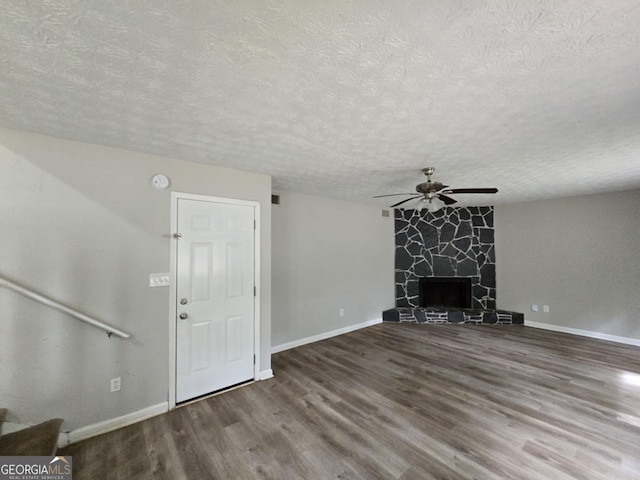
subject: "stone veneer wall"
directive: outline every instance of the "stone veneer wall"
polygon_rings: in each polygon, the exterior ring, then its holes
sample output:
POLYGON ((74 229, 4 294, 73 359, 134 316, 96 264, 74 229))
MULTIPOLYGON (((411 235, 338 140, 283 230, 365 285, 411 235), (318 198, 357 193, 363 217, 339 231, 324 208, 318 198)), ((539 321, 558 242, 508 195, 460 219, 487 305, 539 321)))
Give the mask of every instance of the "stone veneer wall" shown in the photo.
POLYGON ((472 277, 472 309, 496 309, 495 253, 494 236, 493 207, 474 207, 458 208, 446 207, 433 214, 425 210, 395 209, 395 227, 396 249, 395 261, 396 281, 396 307, 418 307, 419 286, 419 277, 472 277))

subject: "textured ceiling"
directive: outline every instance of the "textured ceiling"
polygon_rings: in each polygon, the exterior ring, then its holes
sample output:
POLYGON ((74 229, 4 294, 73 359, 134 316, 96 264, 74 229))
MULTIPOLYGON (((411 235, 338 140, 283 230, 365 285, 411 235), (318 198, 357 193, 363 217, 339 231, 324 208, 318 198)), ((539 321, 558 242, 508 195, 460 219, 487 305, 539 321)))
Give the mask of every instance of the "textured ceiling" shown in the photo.
POLYGON ((368 202, 376 194, 410 191, 422 180, 421 167, 436 166, 435 179, 454 187, 499 187, 500 193, 494 196, 456 196, 467 204, 503 203, 640 187, 640 2, 616 0, 461 1, 327 0, 191 0, 68 0, 34 1, 2 0, 0 7, 0 126, 273 175, 274 189, 368 202))

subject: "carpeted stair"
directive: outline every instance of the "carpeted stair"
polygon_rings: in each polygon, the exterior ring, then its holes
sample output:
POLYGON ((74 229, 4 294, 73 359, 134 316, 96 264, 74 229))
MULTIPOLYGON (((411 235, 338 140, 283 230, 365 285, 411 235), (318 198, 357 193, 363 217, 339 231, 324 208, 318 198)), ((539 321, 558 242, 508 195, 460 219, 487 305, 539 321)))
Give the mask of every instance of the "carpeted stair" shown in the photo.
MULTIPOLYGON (((61 425, 64 420, 56 418, 44 422, 24 429, 0 436, 0 456, 51 456, 55 454, 61 425)), ((7 409, 0 409, 0 429, 7 413, 7 409)))

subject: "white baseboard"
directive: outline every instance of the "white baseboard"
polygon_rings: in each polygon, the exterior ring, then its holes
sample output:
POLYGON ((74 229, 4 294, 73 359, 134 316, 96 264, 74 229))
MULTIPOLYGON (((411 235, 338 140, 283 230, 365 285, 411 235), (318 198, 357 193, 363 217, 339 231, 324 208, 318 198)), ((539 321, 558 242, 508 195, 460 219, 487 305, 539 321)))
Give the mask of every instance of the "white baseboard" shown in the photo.
POLYGON ((163 402, 123 416, 111 419, 87 426, 68 432, 61 432, 58 444, 60 448, 80 441, 124 427, 167 412, 169 408, 168 402, 163 402))
MULTIPOLYGON (((107 420, 80 428, 69 432, 60 432, 58 446, 63 447, 89 438, 116 430, 147 419, 167 412, 169 411, 169 402, 163 402, 123 416, 107 420)), ((266 380, 274 376, 272 369, 268 369, 259 372, 258 380, 266 380)), ((21 425, 15 425, 3 423, 3 433, 9 433, 9 429, 13 431, 26 427, 21 425)))
POLYGON ((617 336, 603 333, 584 330, 561 326, 538 322, 533 322, 525 320, 525 326, 536 328, 577 335, 597 339, 610 341, 629 345, 640 346, 640 339, 617 336))
POLYGON ((323 340, 340 335, 377 324, 382 323, 382 318, 371 320, 357 324, 330 331, 283 344, 271 347, 271 353, 273 354, 307 344, 323 340))

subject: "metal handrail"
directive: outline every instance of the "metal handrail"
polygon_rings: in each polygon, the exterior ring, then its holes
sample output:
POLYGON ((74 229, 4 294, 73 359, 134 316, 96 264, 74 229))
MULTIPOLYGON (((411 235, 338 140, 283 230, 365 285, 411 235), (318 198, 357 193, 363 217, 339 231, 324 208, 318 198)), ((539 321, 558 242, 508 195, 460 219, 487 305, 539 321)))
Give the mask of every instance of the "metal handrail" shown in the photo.
POLYGON ((88 316, 64 305, 4 278, 0 277, 0 285, 22 295, 54 309, 67 314, 77 319, 106 331, 109 337, 114 334, 123 338, 129 338, 130 334, 127 333, 101 321, 88 316))

